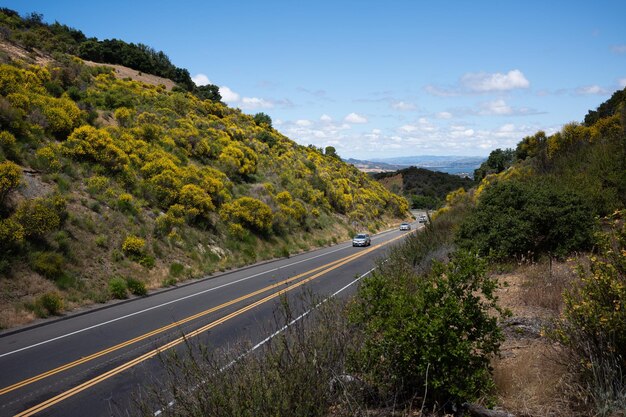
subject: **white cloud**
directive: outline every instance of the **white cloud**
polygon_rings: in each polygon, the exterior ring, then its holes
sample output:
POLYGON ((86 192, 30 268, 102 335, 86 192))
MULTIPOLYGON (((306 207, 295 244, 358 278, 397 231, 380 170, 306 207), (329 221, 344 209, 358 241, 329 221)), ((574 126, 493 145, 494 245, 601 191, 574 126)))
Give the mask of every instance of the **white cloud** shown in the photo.
POLYGON ((622 78, 618 80, 618 85, 619 83, 620 88, 625 88, 626 86, 626 77, 624 78, 622 78))
POLYGON ((344 119, 345 122, 356 124, 363 124, 368 122, 367 118, 358 114, 353 112, 353 113, 348 114, 344 119))
POLYGON ((418 127, 411 125, 403 125, 398 129, 404 132, 410 133, 418 130, 418 127))
POLYGON ((594 95, 598 94, 600 95, 608 93, 605 89, 597 85, 589 85, 591 86, 586 86, 580 87, 576 89, 576 94, 583 95, 594 95))
POLYGON ((626 44, 623 44, 619 45, 615 45, 611 47, 611 50, 615 53, 621 54, 626 53, 626 44))
POLYGON ((471 91, 479 92, 500 91, 504 91, 522 88, 527 88, 531 85, 522 72, 516 69, 505 74, 499 73, 468 73, 462 76, 461 81, 461 85, 471 91))
POLYGON ((451 126, 449 134, 452 138, 468 138, 474 136, 475 132, 474 129, 468 128, 464 126, 451 126))
POLYGON ((192 81, 197 85, 195 86, 203 86, 211 83, 209 79, 205 74, 200 73, 192 77, 192 81))
POLYGON ((272 108, 274 107, 273 103, 264 99, 255 97, 243 97, 241 101, 241 109, 251 109, 268 108, 272 108))
POLYGON ((320 118, 321 121, 324 122, 332 122, 332 118, 328 115, 327 114, 323 114, 320 118))
POLYGON ((499 99, 494 101, 484 103, 481 105, 482 111, 481 109, 480 114, 491 115, 507 115, 512 114, 513 110, 503 99, 499 99))
POLYGON ((235 103, 239 101, 241 96, 237 93, 233 91, 228 87, 226 86, 222 86, 218 88, 223 101, 227 103, 235 103))
POLYGON ((408 111, 415 110, 416 106, 412 103, 408 103, 403 101, 399 101, 397 102, 393 102, 391 103, 391 107, 396 110, 404 111, 408 111))
POLYGON ((454 116, 449 112, 447 112, 443 111, 445 112, 440 112, 436 114, 436 117, 439 119, 450 119, 454 116))
POLYGON ((312 122, 309 120, 304 119, 300 119, 295 122, 296 125, 303 127, 308 127, 312 125, 312 122))
POLYGON ((432 85, 428 85, 424 87, 424 88, 426 92, 432 95, 440 97, 453 97, 459 95, 459 91, 449 88, 445 88, 432 85))

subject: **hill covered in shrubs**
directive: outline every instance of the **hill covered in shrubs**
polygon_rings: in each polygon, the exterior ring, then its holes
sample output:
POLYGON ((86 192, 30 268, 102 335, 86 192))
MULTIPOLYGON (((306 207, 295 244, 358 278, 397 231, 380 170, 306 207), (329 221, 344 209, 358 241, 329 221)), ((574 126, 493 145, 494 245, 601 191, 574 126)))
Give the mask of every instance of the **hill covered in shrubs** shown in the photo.
POLYGON ((411 166, 394 172, 384 172, 372 174, 374 178, 382 183, 385 187, 391 191, 405 196, 411 203, 412 208, 421 209, 435 209, 440 207, 444 204, 446 195, 455 190, 462 188, 468 190, 474 185, 474 181, 468 178, 464 178, 459 176, 411 166))
MULTIPOLYGON (((47 25, 35 14, 24 19, 5 9, 0 10, 2 49, 0 53, 0 309, 0 328, 19 323, 35 316, 46 316, 77 305, 144 293, 145 289, 169 285, 179 280, 346 240, 357 228, 375 231, 408 215, 408 203, 343 161, 312 146, 300 146, 271 127, 271 118, 265 114, 247 115, 220 102, 218 94, 207 97, 194 88, 167 88, 119 78, 112 68, 85 65, 79 57, 88 45, 97 60, 99 47, 144 51, 147 57, 161 56, 148 48, 87 40, 81 33, 60 24, 47 25)), ((145 71, 158 67, 149 63, 145 71)), ((164 69, 169 61, 162 57, 164 69)))

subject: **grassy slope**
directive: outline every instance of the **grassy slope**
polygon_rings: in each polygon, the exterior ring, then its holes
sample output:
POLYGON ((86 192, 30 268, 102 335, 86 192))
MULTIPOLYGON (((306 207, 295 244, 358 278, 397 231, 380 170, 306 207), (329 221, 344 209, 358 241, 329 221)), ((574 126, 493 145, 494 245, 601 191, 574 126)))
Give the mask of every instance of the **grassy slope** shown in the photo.
POLYGON ((3 144, 0 160, 17 162, 23 172, 20 187, 10 192, 3 203, 1 222, 12 218, 27 201, 59 195, 65 202, 61 224, 36 238, 30 237, 3 245, 2 272, 0 276, 0 328, 15 325, 51 313, 42 304, 42 294, 60 294, 65 309, 110 299, 108 283, 114 275, 140 279, 150 289, 180 280, 330 244, 349 238, 355 227, 376 231, 407 216, 406 203, 354 168, 333 157, 322 155, 317 149, 300 146, 267 125, 258 126, 251 117, 220 103, 200 100, 191 95, 120 77, 118 71, 91 67, 63 56, 60 61, 35 50, 28 51, 15 44, 2 43, 0 85, 2 92, 2 131, 14 138, 3 144), (233 204, 243 197, 251 197, 272 211, 261 224, 233 204), (122 250, 125 238, 131 234, 144 239, 145 245, 138 255, 122 250), (79 127, 94 126, 84 142, 67 140, 79 127), (203 192, 186 199, 181 192, 186 183, 198 186, 203 192), (59 120, 47 113, 44 107, 58 109, 59 120), (85 153, 83 148, 89 143, 102 145, 85 153), (172 177, 160 178, 159 174, 171 170, 172 177))

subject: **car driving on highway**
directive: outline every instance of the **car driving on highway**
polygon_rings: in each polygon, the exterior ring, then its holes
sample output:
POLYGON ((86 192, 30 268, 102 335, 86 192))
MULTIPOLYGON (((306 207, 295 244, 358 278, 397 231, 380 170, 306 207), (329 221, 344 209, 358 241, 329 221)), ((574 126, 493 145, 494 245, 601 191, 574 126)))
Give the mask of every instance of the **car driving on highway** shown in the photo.
POLYGON ((411 230, 411 227, 409 223, 407 223, 405 222, 401 224, 399 229, 401 230, 399 231, 411 230))
POLYGON ((357 234, 352 240, 352 243, 353 247, 360 246, 367 246, 371 245, 371 240, 369 234, 363 233, 359 233, 361 234, 357 234))

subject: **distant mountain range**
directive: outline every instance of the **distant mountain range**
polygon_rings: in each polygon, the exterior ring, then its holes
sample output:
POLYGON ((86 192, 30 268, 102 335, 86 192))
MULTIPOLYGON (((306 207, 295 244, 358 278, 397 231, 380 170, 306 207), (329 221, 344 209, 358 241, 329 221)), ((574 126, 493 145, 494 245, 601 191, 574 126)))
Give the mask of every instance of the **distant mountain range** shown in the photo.
POLYGON ((370 161, 353 159, 344 160, 365 172, 379 172, 394 171, 411 166, 424 168, 435 171, 445 172, 451 174, 472 176, 475 169, 479 167, 481 163, 485 161, 487 157, 469 156, 444 156, 425 155, 421 156, 412 156, 388 158, 377 158, 370 161))

